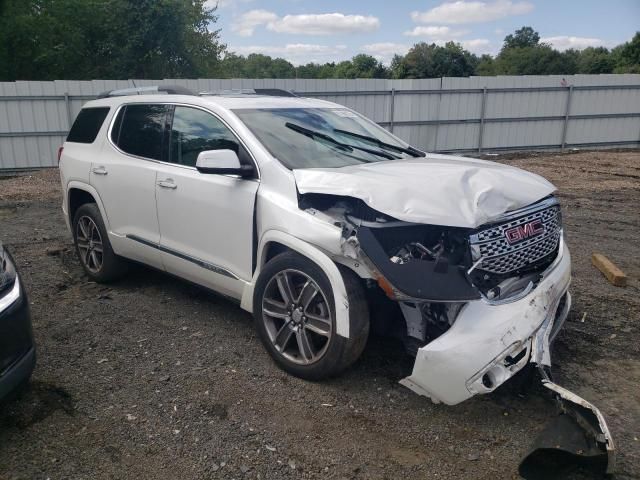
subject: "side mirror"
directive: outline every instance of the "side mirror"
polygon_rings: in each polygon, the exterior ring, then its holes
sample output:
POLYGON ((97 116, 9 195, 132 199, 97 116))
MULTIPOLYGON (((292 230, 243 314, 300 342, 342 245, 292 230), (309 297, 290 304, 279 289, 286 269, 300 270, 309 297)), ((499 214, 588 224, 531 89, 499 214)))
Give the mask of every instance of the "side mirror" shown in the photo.
POLYGON ((241 165, 238 155, 232 150, 228 149, 223 149, 219 150, 212 150, 199 152, 196 163, 196 168, 200 173, 209 174, 215 174, 238 175, 243 177, 250 176, 253 172, 253 167, 248 165, 241 165))

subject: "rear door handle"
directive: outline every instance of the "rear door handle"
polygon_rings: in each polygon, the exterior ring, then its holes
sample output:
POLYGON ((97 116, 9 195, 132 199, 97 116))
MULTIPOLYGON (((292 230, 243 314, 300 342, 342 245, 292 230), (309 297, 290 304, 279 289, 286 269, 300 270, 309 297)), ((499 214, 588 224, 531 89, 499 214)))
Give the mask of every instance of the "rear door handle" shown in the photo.
POLYGON ((100 166, 98 167, 92 168, 92 172, 97 175, 107 175, 108 173, 108 172, 104 166, 100 166))
POLYGON ((171 189, 175 189, 178 187, 177 186, 172 179, 166 179, 168 180, 164 180, 157 182, 157 185, 161 187, 162 188, 171 189))

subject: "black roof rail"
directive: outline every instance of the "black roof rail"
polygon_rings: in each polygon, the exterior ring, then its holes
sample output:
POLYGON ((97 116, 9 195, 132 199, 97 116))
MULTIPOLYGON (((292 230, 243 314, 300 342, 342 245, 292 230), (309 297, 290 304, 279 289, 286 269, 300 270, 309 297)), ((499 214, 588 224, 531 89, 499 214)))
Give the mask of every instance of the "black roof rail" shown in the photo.
POLYGON ((227 89, 212 91, 200 92, 201 96, 226 96, 249 95, 275 96, 278 97, 299 97, 294 92, 282 89, 272 88, 252 88, 248 89, 227 89))
POLYGON ((159 93, 182 95, 195 95, 195 93, 186 87, 178 86, 146 86, 144 87, 137 87, 122 89, 118 89, 104 92, 98 95, 98 99, 118 96, 139 95, 159 93))
POLYGON ((299 97, 293 92, 288 90, 273 88, 255 88, 254 90, 257 95, 275 96, 284 97, 299 97))

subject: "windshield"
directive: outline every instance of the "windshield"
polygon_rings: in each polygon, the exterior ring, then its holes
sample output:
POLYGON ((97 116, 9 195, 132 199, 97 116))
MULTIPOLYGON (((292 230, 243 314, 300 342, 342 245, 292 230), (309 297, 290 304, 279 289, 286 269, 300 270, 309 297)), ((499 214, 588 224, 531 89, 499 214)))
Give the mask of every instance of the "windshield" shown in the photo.
POLYGON ((322 167, 341 167, 350 165, 415 157, 423 154, 398 141, 384 129, 345 108, 276 108, 272 109, 238 109, 233 111, 258 138, 275 158, 291 169, 322 167))

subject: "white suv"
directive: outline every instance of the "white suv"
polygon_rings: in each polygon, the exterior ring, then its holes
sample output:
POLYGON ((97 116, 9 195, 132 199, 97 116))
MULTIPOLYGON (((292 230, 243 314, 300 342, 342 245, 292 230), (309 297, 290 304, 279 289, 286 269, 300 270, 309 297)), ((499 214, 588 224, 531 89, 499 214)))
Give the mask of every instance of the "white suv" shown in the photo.
POLYGON ((109 92, 83 106, 60 153, 60 171, 64 195, 63 210, 87 276, 100 283, 115 280, 125 272, 128 260, 140 262, 229 296, 255 317, 257 331, 271 356, 285 370, 303 378, 318 379, 340 373, 360 356, 371 329, 401 338, 416 357, 413 373, 400 383, 434 400, 454 405, 476 394, 490 392, 529 363, 550 366, 549 345, 569 312, 570 255, 563 241, 560 210, 550 183, 539 176, 511 167, 476 159, 422 153, 354 111, 336 104, 275 90, 195 94, 169 88, 109 92))

